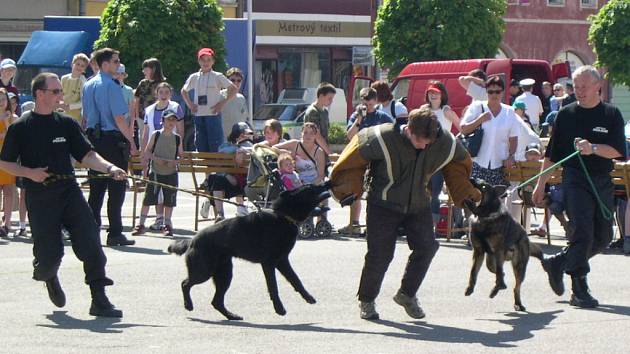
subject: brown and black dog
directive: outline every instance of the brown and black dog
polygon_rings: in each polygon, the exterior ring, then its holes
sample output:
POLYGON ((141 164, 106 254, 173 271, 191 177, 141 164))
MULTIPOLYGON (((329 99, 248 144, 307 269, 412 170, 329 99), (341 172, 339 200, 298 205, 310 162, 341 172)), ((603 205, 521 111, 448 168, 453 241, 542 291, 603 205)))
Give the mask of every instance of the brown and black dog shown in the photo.
POLYGON ((472 201, 465 201, 466 205, 477 218, 471 224, 471 241, 473 249, 473 264, 470 274, 469 283, 464 295, 468 296, 473 293, 479 271, 482 265, 485 253, 486 263, 488 270, 496 275, 495 285, 490 294, 490 298, 495 297, 500 290, 507 288, 504 279, 503 263, 507 260, 511 260, 516 282, 514 289, 515 310, 520 311, 526 310, 521 301, 520 289, 525 277, 526 269, 530 255, 542 260, 543 255, 539 246, 529 242, 527 233, 523 227, 513 219, 504 206, 501 199, 505 194, 507 187, 502 185, 493 186, 480 179, 471 179, 472 184, 482 192, 481 202, 477 205, 472 201))

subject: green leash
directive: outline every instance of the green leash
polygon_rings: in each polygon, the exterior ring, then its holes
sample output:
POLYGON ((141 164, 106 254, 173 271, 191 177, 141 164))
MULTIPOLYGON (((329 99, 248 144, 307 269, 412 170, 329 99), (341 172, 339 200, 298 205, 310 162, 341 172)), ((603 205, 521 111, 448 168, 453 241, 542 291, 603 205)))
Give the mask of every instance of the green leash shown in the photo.
POLYGON ((577 156, 581 166, 590 185, 598 203, 602 215, 606 220, 610 220, 613 216, 612 212, 607 207, 602 200, 590 176, 581 156, 580 152, 576 146, 576 151, 534 176, 522 183, 517 186, 514 190, 518 190, 531 183, 537 180, 539 177, 549 173, 558 167, 558 166, 576 156, 577 156))

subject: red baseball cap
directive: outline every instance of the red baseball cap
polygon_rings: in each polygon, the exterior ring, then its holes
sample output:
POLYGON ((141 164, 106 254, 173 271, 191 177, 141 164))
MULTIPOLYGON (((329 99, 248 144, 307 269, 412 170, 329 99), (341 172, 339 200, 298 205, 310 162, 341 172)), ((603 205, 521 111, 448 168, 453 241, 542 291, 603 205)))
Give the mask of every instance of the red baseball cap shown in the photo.
POLYGON ((427 93, 432 91, 438 93, 443 93, 437 85, 429 85, 426 90, 427 93))
POLYGON ((201 48, 198 52, 198 59, 205 55, 208 55, 214 57, 214 53, 213 49, 209 48, 201 48))

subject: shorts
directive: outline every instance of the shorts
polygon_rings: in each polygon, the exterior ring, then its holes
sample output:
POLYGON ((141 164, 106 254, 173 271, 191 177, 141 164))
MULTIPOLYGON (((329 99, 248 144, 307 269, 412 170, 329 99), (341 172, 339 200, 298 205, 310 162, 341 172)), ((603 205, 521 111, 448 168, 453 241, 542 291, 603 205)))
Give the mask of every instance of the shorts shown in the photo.
MULTIPOLYGON (((177 190, 169 188, 164 188, 149 182, 145 191, 143 202, 143 206, 159 205, 159 196, 162 192, 163 200, 164 207, 176 207, 176 198, 177 190)), ((176 187, 178 186, 178 174, 176 173, 168 175, 161 175, 151 172, 149 175, 149 180, 164 184, 170 185, 176 187)))

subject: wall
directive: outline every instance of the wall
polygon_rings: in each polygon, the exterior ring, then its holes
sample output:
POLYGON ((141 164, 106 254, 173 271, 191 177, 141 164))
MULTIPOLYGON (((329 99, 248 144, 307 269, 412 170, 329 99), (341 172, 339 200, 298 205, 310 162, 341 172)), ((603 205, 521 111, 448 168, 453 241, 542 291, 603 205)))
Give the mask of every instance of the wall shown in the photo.
MULTIPOLYGON (((547 0, 532 0, 530 1, 520 1, 520 3, 529 3, 529 5, 509 5, 505 18, 506 26, 502 47, 509 57, 517 58, 540 59, 551 61, 559 54, 565 51, 572 51, 584 62, 588 64, 595 62, 595 56, 587 41, 588 30, 590 25, 586 18, 594 13, 607 1, 598 0, 596 9, 580 8, 581 0, 566 0, 564 6, 560 7, 547 6, 547 0)), ((518 1, 510 1, 511 4, 518 1)))

